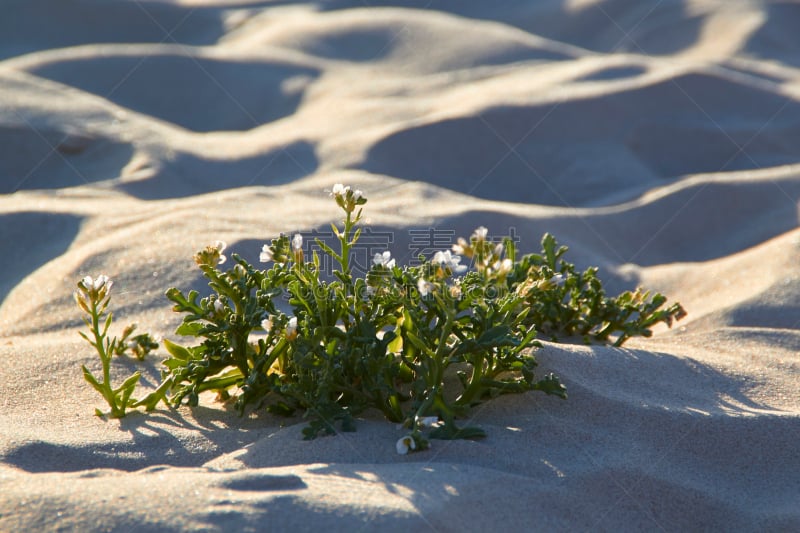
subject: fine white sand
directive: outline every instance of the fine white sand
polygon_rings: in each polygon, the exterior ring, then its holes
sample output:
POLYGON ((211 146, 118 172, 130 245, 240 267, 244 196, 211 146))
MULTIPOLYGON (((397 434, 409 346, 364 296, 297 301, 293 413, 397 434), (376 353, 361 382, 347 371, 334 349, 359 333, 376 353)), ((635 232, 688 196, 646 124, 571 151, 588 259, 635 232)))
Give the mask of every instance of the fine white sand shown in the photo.
MULTIPOLYGON (((4 1, 0 26, 0 530, 245 530, 517 531, 532 530, 800 530, 800 128, 800 4, 774 1, 484 0, 279 2, 249 0, 117 1, 4 1), (204 289, 191 254, 218 238, 254 262, 264 241, 282 232, 324 230, 339 214, 325 191, 338 181, 360 187, 368 197, 368 224, 402 263, 432 245, 414 231, 435 228, 440 247, 484 224, 496 236, 514 230, 524 251, 536 251, 542 232, 553 232, 579 266, 598 265, 612 293, 644 285, 681 302, 690 314, 674 328, 618 348, 547 343, 538 353, 542 371, 558 372, 570 393, 567 402, 535 393, 503 397, 474 409, 471 420, 489 433, 482 441, 435 441, 427 452, 398 457, 393 444, 403 431, 377 416, 366 415, 355 432, 305 443, 301 438, 302 421, 259 413, 244 417, 204 396, 200 406, 106 421, 92 415, 103 401, 82 379, 80 364, 99 369, 99 360, 77 334, 82 325, 71 295, 80 277, 105 273, 114 279, 113 304, 119 327, 130 322, 167 337, 180 320, 162 294, 170 287, 204 289)), ((140 367, 146 388, 158 382, 160 354, 145 363, 116 359, 116 379, 140 367)))

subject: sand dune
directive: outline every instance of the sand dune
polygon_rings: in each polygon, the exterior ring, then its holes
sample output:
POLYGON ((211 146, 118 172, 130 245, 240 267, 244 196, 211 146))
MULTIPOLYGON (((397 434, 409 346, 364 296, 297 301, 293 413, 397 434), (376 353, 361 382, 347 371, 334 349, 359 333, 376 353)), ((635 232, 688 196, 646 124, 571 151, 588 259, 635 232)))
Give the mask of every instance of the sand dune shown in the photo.
MULTIPOLYGON (((800 5, 793 2, 747 2, 602 0, 379 2, 174 1, 7 1, 0 22, 0 353, 6 364, 0 378, 0 529, 69 530, 409 530, 796 530, 800 529, 800 299, 798 205, 800 194, 800 5), (106 421, 91 415, 100 398, 84 383, 79 365, 100 366, 76 333, 82 324, 71 295, 77 279, 102 272, 114 278, 114 313, 166 337, 179 322, 163 295, 166 287, 205 288, 190 256, 217 238, 253 262, 267 238, 292 231, 326 230, 335 215, 326 191, 340 181, 360 187, 369 196, 367 227, 404 263, 421 251, 416 231, 434 228, 453 239, 485 224, 496 235, 516 233, 521 251, 536 251, 543 232, 554 233, 580 268, 596 264, 611 293, 644 284, 682 302, 690 314, 674 328, 617 348, 546 342, 537 355, 543 370, 557 372, 570 391, 567 402, 534 394, 503 397, 476 408, 470 416, 489 433, 480 441, 437 441, 425 452, 399 457, 392 446, 403 431, 372 413, 358 420, 358 432, 302 442, 303 419, 279 419, 262 412, 243 417, 205 395, 200 406, 106 421)), ((159 380, 159 356, 142 365, 121 359, 114 368, 117 378, 142 368, 144 386, 154 387, 159 380)))

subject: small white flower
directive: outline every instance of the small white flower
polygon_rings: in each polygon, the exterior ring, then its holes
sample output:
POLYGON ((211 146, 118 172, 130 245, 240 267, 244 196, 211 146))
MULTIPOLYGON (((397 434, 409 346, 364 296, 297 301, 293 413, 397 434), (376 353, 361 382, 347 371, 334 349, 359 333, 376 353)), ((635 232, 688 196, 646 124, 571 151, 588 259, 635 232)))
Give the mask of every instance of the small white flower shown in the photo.
POLYGON ((475 231, 472 236, 472 240, 473 239, 477 241, 481 241, 485 240, 488 234, 488 229, 483 226, 479 226, 475 231))
POLYGON ((338 183, 333 186, 331 193, 332 196, 339 196, 346 195, 350 188, 349 186, 345 186, 340 183, 338 183))
POLYGON ((503 243, 498 243, 495 247, 494 251, 494 255, 498 257, 502 256, 504 250, 504 246, 503 243))
POLYGON ((221 314, 224 310, 224 305, 222 301, 220 300, 215 300, 213 305, 214 309, 217 314, 221 314))
POLYGON ((113 285, 113 281, 108 278, 108 276, 101 274, 96 279, 88 275, 82 279, 82 283, 88 293, 96 294, 105 288, 106 293, 110 290, 113 285))
POLYGON ((560 286, 564 284, 565 280, 565 278, 562 274, 558 273, 551 277, 548 281, 550 283, 556 286, 560 286))
POLYGON ((292 247, 295 252, 300 251, 302 250, 303 244, 303 237, 302 235, 298 233, 299 234, 295 234, 292 240, 292 247))
POLYGON ((361 190, 357 189, 353 191, 353 197, 354 201, 358 201, 363 196, 363 192, 361 190))
POLYGON ((216 240, 214 246, 214 248, 218 250, 219 254, 218 264, 222 264, 226 262, 227 258, 222 253, 228 245, 224 241, 216 240))
POLYGON ((496 261, 493 265, 493 269, 500 275, 504 275, 508 274, 511 270, 513 265, 512 261, 508 258, 501 260, 496 261))
POLYGON ((101 274, 95 279, 93 283, 93 287, 96 291, 100 291, 105 285, 109 291, 113 283, 106 275, 101 274))
POLYGON ((468 248, 469 248, 469 244, 463 237, 459 237, 456 244, 453 245, 451 249, 453 253, 459 255, 463 255, 468 248))
POLYGON ((432 260, 432 263, 439 264, 444 268, 448 268, 454 272, 459 273, 467 270, 467 266, 463 265, 460 265, 461 257, 458 255, 452 255, 449 249, 445 251, 437 251, 432 260))
POLYGON ((286 335, 289 340, 293 340, 297 335, 297 317, 292 316, 290 319, 286 327, 286 335))
POLYGON ((272 328, 272 322, 271 318, 267 318, 267 319, 262 320, 260 324, 263 329, 267 332, 270 332, 272 328))
POLYGON ((383 266, 390 269, 394 268, 395 264, 396 264, 394 259, 391 259, 391 254, 388 250, 381 253, 376 253, 373 258, 373 264, 376 266, 383 266))
POLYGON ((419 428, 432 428, 439 424, 439 418, 436 416, 429 416, 427 417, 416 417, 416 423, 419 428))
POLYGON ((269 244, 263 244, 259 259, 260 262, 265 263, 272 261, 273 257, 272 251, 269 244))
POLYGON ((420 278, 417 283, 417 287, 419 292, 422 297, 426 296, 434 290, 434 284, 428 281, 423 278, 420 278))
POLYGON ((457 300, 461 298, 462 294, 462 290, 460 285, 457 284, 449 286, 449 291, 451 298, 452 298, 457 300))
POLYGON ((407 455, 411 451, 416 450, 416 443, 414 439, 410 434, 399 439, 396 444, 396 450, 398 454, 403 455, 407 455))

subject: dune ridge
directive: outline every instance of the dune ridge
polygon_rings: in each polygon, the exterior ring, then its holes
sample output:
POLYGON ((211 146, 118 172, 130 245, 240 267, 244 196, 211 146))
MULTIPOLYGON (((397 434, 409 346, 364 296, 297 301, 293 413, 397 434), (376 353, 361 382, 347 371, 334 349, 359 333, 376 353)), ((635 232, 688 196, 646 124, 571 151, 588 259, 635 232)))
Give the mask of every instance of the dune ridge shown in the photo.
MULTIPOLYGON (((629 0, 463 1, 297 2, 256 0, 10 1, 0 24, 0 358, 0 530, 172 531, 191 529, 472 530, 799 530, 800 526, 800 262, 800 65, 795 28, 800 24, 800 6, 793 2, 672 0, 649 4, 629 0), (79 365, 100 366, 76 333, 82 325, 71 294, 78 278, 103 272, 115 280, 113 302, 117 319, 171 338, 178 321, 163 293, 169 287, 204 289, 191 254, 217 239, 255 263, 262 243, 281 233, 327 229, 336 214, 326 190, 343 181, 366 191, 368 223, 401 263, 485 225, 493 235, 516 234, 523 252, 536 251, 543 232, 555 234, 579 268, 597 264, 610 293, 645 285, 681 302, 690 314, 683 322, 617 348, 545 341, 538 354, 542 372, 555 371, 569 389, 567 402, 534 394, 502 397, 475 408, 469 416, 489 434, 480 441, 437 441, 424 453, 398 457, 393 446, 403 431, 370 412, 357 421, 359 431, 308 442, 301 440, 302 418, 280 419, 261 412, 239 417, 230 407, 203 395, 200 406, 106 421, 91 415, 101 399, 83 382, 79 365), (420 231, 440 231, 437 245, 420 243, 420 231)), ((144 363, 115 361, 116 378, 141 368, 145 388, 159 383, 158 356, 144 363)))

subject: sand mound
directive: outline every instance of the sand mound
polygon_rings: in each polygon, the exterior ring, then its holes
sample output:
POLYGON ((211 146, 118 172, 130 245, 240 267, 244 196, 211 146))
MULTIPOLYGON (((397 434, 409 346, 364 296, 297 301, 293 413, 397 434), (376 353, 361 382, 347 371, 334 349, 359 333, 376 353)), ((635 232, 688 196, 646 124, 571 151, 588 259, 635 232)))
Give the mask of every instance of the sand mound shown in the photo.
MULTIPOLYGON (((652 5, 629 0, 376 2, 341 1, 317 3, 218 0, 119 2, 7 2, 0 28, 0 355, 6 363, 0 377, 0 529, 161 530, 209 529, 516 530, 800 530, 797 435, 800 428, 800 234, 797 229, 800 182, 800 68, 795 34, 800 8, 792 2, 727 3, 671 0, 652 5), (307 442, 301 439, 302 418, 280 419, 259 411, 240 418, 229 406, 203 395, 200 406, 106 421, 91 415, 101 399, 83 381, 79 365, 100 366, 77 334, 82 322, 72 299, 73 284, 84 275, 106 273, 115 280, 113 303, 118 318, 171 338, 178 321, 163 293, 169 286, 206 290, 190 256, 217 238, 254 262, 264 241, 281 233, 326 229, 337 215, 325 190, 341 181, 366 191, 369 245, 389 249, 400 262, 441 249, 483 224, 495 235, 515 234, 522 252, 537 250, 542 232, 554 233, 578 266, 598 265, 611 293, 644 285, 683 303, 690 315, 676 327, 618 348, 545 343, 538 355, 542 371, 556 371, 570 390, 567 402, 534 394, 503 397, 475 408, 469 416, 489 434, 481 441, 435 441, 427 452, 398 457, 393 444, 404 432, 372 412, 357 421, 358 431, 307 442)), ((140 368, 146 388, 159 381, 159 356, 143 364, 121 359, 113 366, 116 379, 140 368)))

